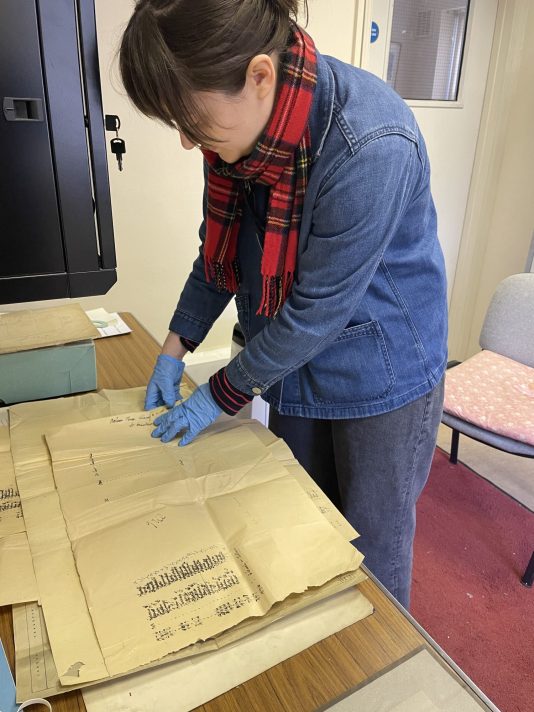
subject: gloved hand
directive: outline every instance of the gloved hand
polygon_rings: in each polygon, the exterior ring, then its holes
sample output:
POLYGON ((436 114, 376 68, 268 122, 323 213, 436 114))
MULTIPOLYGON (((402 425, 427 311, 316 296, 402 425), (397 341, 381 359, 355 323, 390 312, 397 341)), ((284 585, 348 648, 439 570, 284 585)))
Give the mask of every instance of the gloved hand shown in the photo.
POLYGON ((197 388, 189 398, 182 403, 177 405, 167 412, 157 417, 153 422, 157 427, 152 433, 152 437, 160 437, 162 442, 170 442, 180 431, 185 431, 180 441, 179 446, 187 445, 203 430, 209 426, 222 412, 212 397, 209 385, 206 383, 197 388))
POLYGON ((184 362, 166 354, 159 354, 152 376, 148 384, 145 399, 144 409, 149 410, 164 405, 172 408, 177 400, 181 400, 181 396, 179 388, 181 379, 185 366, 184 362))

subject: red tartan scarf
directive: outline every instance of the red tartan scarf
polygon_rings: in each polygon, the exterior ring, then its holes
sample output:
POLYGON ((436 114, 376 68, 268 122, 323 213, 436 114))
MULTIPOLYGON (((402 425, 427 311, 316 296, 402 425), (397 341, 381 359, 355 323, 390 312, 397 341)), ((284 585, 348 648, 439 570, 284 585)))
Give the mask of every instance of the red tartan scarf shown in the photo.
POLYGON ((211 151, 203 151, 209 167, 208 178, 208 203, 204 252, 207 281, 213 280, 219 290, 237 291, 239 282, 236 258, 243 197, 242 185, 244 180, 256 181, 271 187, 268 204, 261 271, 263 282, 262 300, 257 313, 275 317, 290 291, 295 271, 299 232, 311 158, 311 141, 308 120, 317 79, 315 46, 312 39, 299 26, 294 26, 292 43, 280 61, 281 83, 269 122, 251 154, 234 164, 227 164, 211 151))

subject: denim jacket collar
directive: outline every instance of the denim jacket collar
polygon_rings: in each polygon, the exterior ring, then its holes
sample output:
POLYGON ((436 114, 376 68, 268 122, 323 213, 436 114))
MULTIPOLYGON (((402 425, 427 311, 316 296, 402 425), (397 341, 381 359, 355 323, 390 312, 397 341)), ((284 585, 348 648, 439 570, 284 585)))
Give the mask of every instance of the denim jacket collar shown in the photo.
POLYGON ((325 60, 321 54, 317 51, 317 84, 310 114, 310 128, 312 144, 313 163, 320 155, 329 130, 332 119, 334 103, 334 93, 335 89, 333 73, 325 60))

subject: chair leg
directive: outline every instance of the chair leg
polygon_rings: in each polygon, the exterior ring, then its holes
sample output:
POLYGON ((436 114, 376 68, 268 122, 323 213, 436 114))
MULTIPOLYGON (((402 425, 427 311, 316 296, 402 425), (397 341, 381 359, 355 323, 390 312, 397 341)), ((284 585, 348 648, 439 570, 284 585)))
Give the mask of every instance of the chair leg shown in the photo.
POLYGON ((521 582, 524 586, 528 587, 532 587, 534 580, 534 551, 531 558, 523 576, 521 582))
POLYGON ((450 462, 453 464, 457 464, 458 451, 459 441, 460 432, 454 429, 452 431, 452 435, 450 453, 450 462))

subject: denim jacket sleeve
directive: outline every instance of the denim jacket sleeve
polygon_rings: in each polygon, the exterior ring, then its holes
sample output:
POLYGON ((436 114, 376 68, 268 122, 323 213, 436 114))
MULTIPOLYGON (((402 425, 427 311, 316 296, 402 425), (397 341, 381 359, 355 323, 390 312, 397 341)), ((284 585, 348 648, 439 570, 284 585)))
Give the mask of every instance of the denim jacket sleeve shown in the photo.
POLYGON ((189 340, 198 343, 202 342, 213 324, 223 311, 230 301, 233 295, 228 292, 219 292, 213 282, 207 282, 205 275, 204 262, 205 220, 207 209, 207 168, 204 162, 204 180, 203 213, 204 217, 199 230, 200 242, 199 255, 195 260, 190 274, 179 299, 177 306, 169 326, 170 330, 189 340))
POLYGON ((283 377, 308 362, 335 339, 347 325, 366 291, 384 253, 396 230, 424 172, 416 143, 401 133, 387 133, 371 139, 355 150, 325 181, 317 196, 313 212, 311 230, 304 250, 298 258, 298 273, 291 292, 276 319, 268 323, 227 366, 226 373, 230 383, 245 393, 262 393, 283 377))

